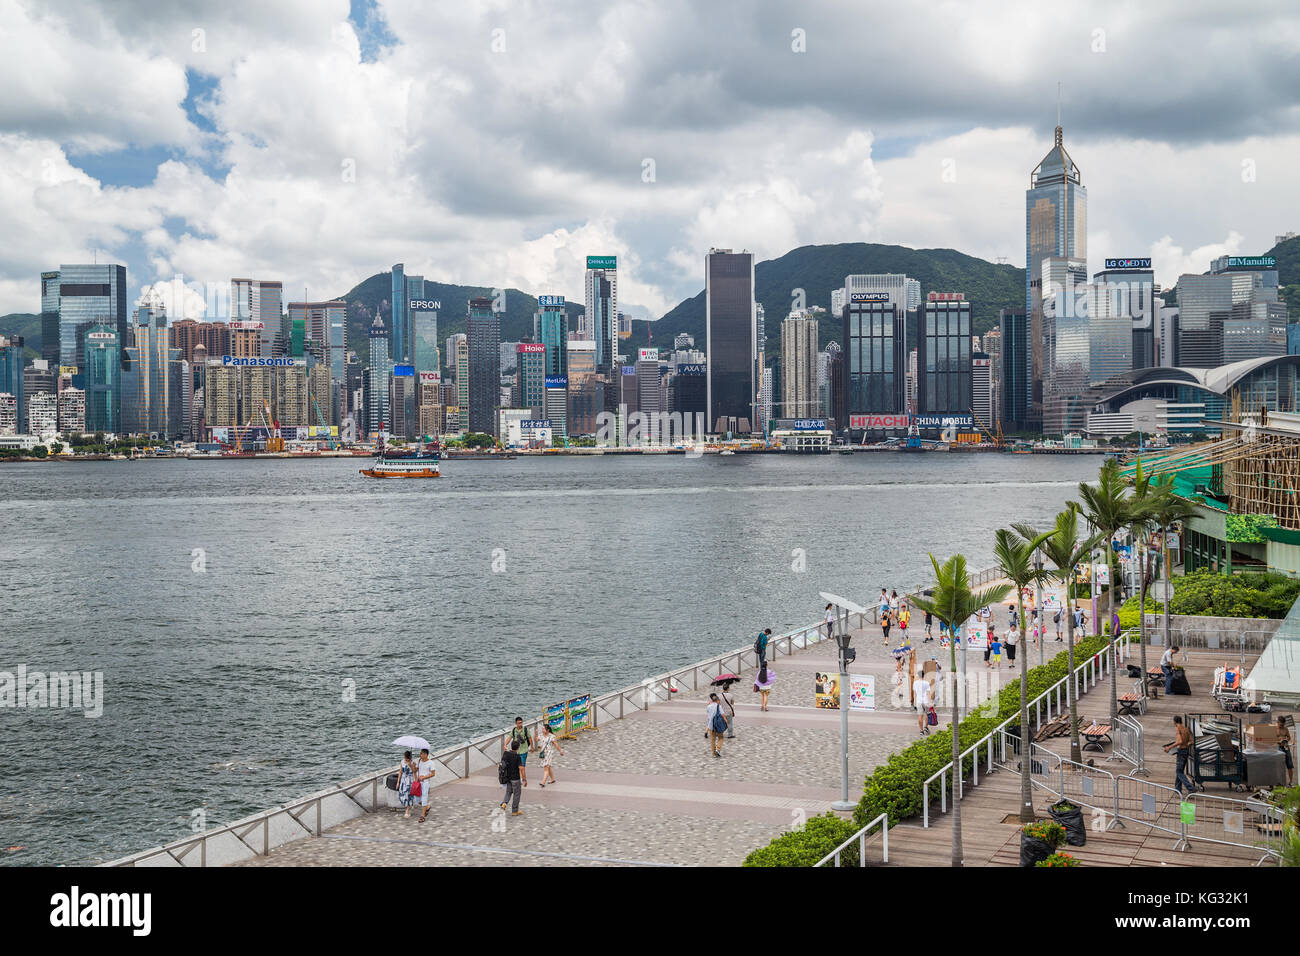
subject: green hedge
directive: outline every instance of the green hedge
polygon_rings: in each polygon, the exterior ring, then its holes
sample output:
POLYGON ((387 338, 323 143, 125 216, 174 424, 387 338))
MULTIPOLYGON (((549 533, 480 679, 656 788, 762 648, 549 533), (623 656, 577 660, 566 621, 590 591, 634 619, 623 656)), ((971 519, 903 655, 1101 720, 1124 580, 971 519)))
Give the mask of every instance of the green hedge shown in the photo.
MULTIPOLYGON (((842 820, 829 813, 809 820, 801 829, 783 833, 766 846, 751 852, 744 862, 745 867, 810 867, 850 836, 882 813, 887 813, 889 826, 922 813, 922 783, 952 761, 951 730, 947 728, 916 740, 900 752, 893 754, 865 780, 864 791, 851 820, 842 820)), ((1009 682, 998 694, 996 717, 971 715, 960 721, 959 744, 963 751, 992 731, 996 726, 1019 712, 1019 679, 1009 682)), ((1052 659, 1028 671, 1028 697, 1030 701, 1067 675, 1068 651, 1063 649, 1052 659)), ((1106 638, 1088 638, 1075 645, 1075 666, 1104 649, 1106 638)), ((971 772, 974 754, 963 759, 963 777, 971 772)), ((848 855, 842 856, 842 865, 857 865, 856 846, 852 851, 852 864, 848 864, 848 855)), ((930 799, 938 797, 938 780, 931 788, 930 799)), ((1028 645, 1021 645, 1026 654, 1034 653, 1028 645)), ((954 783, 949 775, 948 791, 954 783)))
MULTIPOLYGON (((1300 580, 1275 573, 1244 572, 1230 575, 1204 570, 1176 577, 1174 596, 1170 606, 1171 614, 1182 615, 1254 618, 1284 618, 1300 595, 1300 580)), ((1120 612, 1121 627, 1138 627, 1138 599, 1134 596, 1124 603, 1120 612)), ((1148 613, 1162 613, 1163 605, 1147 596, 1146 607, 1148 613)))

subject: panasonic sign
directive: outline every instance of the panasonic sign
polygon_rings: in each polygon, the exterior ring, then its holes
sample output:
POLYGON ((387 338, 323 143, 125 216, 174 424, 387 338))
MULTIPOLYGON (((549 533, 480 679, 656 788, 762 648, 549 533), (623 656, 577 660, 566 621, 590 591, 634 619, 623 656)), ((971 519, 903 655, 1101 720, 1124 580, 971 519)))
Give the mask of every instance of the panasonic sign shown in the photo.
POLYGON ((288 357, 267 358, 257 357, 239 357, 227 355, 221 357, 222 366, 247 367, 290 367, 306 364, 304 359, 296 359, 288 357))

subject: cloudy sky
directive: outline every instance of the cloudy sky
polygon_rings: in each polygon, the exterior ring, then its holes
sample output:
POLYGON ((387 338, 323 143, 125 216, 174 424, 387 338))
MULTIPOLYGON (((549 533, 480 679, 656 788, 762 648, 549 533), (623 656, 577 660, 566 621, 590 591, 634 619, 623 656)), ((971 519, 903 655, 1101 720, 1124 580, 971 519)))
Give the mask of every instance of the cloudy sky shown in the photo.
POLYGON ((1089 190, 1089 257, 1151 255, 1164 284, 1226 252, 1265 252, 1279 233, 1300 229, 1300 6, 1259 0, 1239 14, 1219 2, 1075 3, 939 0, 922 3, 635 0, 571 3, 554 0, 265 0, 261 2, 0 0, 0 312, 39 310, 39 273, 64 262, 125 261, 132 290, 175 277, 225 286, 233 275, 283 280, 289 298, 333 296, 398 261, 429 278, 581 296, 584 255, 618 254, 622 300, 656 316, 702 287, 703 257, 710 246, 747 248, 768 259, 806 243, 866 241, 946 248, 1024 265, 1024 191, 1029 173, 1050 146, 1061 83, 1066 141, 1089 190))

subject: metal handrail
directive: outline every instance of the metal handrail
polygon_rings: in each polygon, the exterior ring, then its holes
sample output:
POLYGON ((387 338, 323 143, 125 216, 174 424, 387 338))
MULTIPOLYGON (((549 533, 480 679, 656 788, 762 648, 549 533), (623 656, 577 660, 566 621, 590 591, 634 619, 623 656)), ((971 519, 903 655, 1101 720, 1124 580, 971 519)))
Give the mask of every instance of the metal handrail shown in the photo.
MULTIPOLYGON (((1104 671, 1116 655, 1125 660, 1129 658, 1129 643, 1131 631, 1122 631, 1120 635, 1108 643, 1106 649, 1112 652, 1090 655, 1087 660, 1077 665, 1073 674, 1068 674, 1026 704, 1026 711, 1035 710, 1040 702, 1047 700, 1049 720, 1051 713, 1051 697, 1055 692, 1058 712, 1062 709, 1060 705, 1060 689, 1071 679, 1082 679, 1085 687, 1077 690, 1076 696, 1086 692, 1088 674, 1093 673, 1093 687, 1097 682, 1098 674, 1090 670, 1094 665, 1094 656, 1102 656, 1102 666, 1096 670, 1104 671)), ((947 774, 954 769, 954 761, 949 761, 946 765, 923 782, 923 828, 929 828, 929 808, 928 789, 930 784, 941 777, 940 788, 941 813, 947 813, 947 774)), ((993 739, 1020 717, 1018 712, 1009 717, 961 754, 959 760, 964 763, 964 758, 987 744, 989 752, 989 768, 993 762, 993 739)), ((965 796, 961 773, 954 775, 954 802, 965 796)), ((977 786, 979 758, 977 754, 973 764, 974 782, 977 786)), ((1024 759, 1030 759, 1030 748, 1023 748, 1026 755, 1024 759)), ((1022 735, 1026 735, 1026 728, 1022 728, 1022 735)))
POLYGON ((833 859, 835 868, 840 867, 841 852, 857 839, 859 846, 859 868, 866 867, 866 856, 865 852, 866 838, 867 832, 880 823, 884 823, 882 830, 882 847, 883 853, 882 862, 888 863, 888 837, 889 829, 887 817, 887 813, 881 813, 878 817, 857 831, 815 864, 814 868, 823 866, 829 861, 833 859))
MULTIPOLYGON (((303 830, 297 837, 321 835, 322 802, 341 795, 358 805, 364 813, 380 809, 379 788, 384 778, 401 767, 392 765, 320 792, 181 839, 108 862, 103 866, 134 866, 166 856, 179 865, 192 865, 185 860, 195 849, 199 850, 199 866, 207 866, 207 842, 228 833, 258 857, 270 854, 270 824, 278 819, 290 819, 303 830), (355 795, 368 785, 371 789, 370 805, 363 804, 355 795), (260 825, 262 832, 260 847, 245 838, 260 825), (301 819, 314 809, 314 826, 309 826, 301 819)), ((618 720, 624 717, 630 702, 633 711, 646 710, 653 703, 672 698, 669 689, 676 681, 698 687, 699 676, 716 677, 724 665, 734 663, 737 669, 757 665, 757 656, 751 646, 721 654, 691 666, 673 670, 611 693, 591 697, 589 711, 592 727, 598 727, 601 707, 611 711, 616 701, 618 720)), ((437 787, 469 776, 474 752, 494 764, 512 728, 485 733, 462 743, 438 750, 429 758, 450 770, 452 777, 434 777, 433 786, 437 787)), ((769 639, 768 658, 788 655, 826 640, 825 624, 817 623, 769 639)), ((525 722, 535 738, 544 717, 539 716, 525 722)), ((864 626, 863 614, 849 615, 850 623, 856 616, 858 629, 864 626)))

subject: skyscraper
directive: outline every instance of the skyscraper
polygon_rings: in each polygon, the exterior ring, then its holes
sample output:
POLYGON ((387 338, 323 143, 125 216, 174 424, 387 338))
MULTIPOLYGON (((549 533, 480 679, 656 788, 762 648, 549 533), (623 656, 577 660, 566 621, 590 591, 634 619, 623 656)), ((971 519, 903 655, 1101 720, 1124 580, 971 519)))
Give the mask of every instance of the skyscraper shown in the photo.
POLYGON ((587 267, 585 277, 585 322, 596 343, 596 357, 598 370, 608 373, 614 371, 618 349, 618 310, 617 261, 615 256, 586 256, 587 267))
POLYGON ((24 337, 7 338, 0 335, 0 393, 6 394, 12 397, 14 402, 14 424, 15 432, 21 429, 25 418, 26 408, 24 398, 24 337))
POLYGON ((936 414, 949 413, 962 414, 970 412, 972 397, 971 370, 972 355, 971 328, 972 304, 960 293, 944 293, 930 292, 923 304, 917 347, 917 412, 936 414))
POLYGON ((1030 337, 1030 328, 1027 313, 1002 309, 999 313, 999 325, 1001 348, 1001 419, 1009 428, 1024 429, 1029 428, 1029 413, 1032 401, 1032 354, 1033 344, 1030 337))
POLYGON ((1086 274, 1087 242, 1087 191, 1081 182, 1080 171, 1063 146, 1063 130, 1058 121, 1054 134, 1054 145, 1031 174, 1031 184, 1026 193, 1026 313, 1029 317, 1029 336, 1031 347, 1031 402, 1030 417, 1036 419, 1041 416, 1045 373, 1044 350, 1042 264, 1045 258, 1054 256, 1077 260, 1086 274))
POLYGON ((97 324, 87 331, 83 367, 86 431, 115 433, 120 430, 121 377, 120 358, 120 345, 115 327, 105 324, 97 324))
POLYGON ((242 278, 232 278, 230 312, 232 330, 239 329, 245 332, 249 341, 245 348, 248 357, 272 357, 275 335, 279 331, 283 312, 283 297, 282 282, 242 278), (256 333, 257 350, 252 349, 252 335, 247 333, 256 333))
POLYGON ((553 295, 543 295, 538 298, 539 308, 535 318, 535 331, 534 340, 545 347, 545 376, 567 376, 568 336, 566 304, 563 296, 553 295))
POLYGON ((498 430, 497 411, 499 401, 501 372, 500 345, 500 318, 493 310, 493 299, 488 297, 474 297, 469 300, 467 322, 469 431, 496 435, 498 430))
POLYGON ((122 430, 126 432, 170 437, 177 417, 172 407, 173 402, 180 402, 182 397, 174 391, 178 380, 173 365, 181 363, 180 348, 172 348, 164 311, 151 305, 143 305, 136 310, 132 344, 123 349, 126 356, 123 366, 121 405, 122 430))
MULTIPOLYGON (((128 315, 126 297, 126 269, 124 265, 104 264, 64 264, 57 271, 42 273, 41 281, 42 325, 43 336, 57 329, 58 348, 57 365, 78 367, 83 357, 79 344, 84 345, 84 331, 94 324, 105 323, 113 325, 122 341, 128 338, 128 315)), ((53 357, 53 350, 43 343, 43 355, 53 357)))
POLYGON ((389 350, 390 335, 380 316, 376 316, 368 332, 369 348, 369 361, 366 374, 368 400, 366 424, 369 436, 377 436, 381 430, 391 425, 388 384, 392 365, 389 350))
POLYGON ((781 325, 781 399, 776 418, 806 418, 817 417, 822 413, 818 393, 818 320, 809 312, 803 310, 791 312, 781 325))
MULTIPOLYGON (((412 328, 413 342, 412 361, 418 374, 425 372, 439 372, 441 364, 440 349, 438 342, 438 329, 440 301, 419 297, 409 299, 407 304, 412 328)), ((425 281, 420 279, 421 287, 425 281)))
POLYGON ((706 256, 706 301, 707 427, 715 433, 736 432, 747 434, 753 430, 757 392, 756 369, 758 350, 754 293, 754 256, 748 252, 734 253, 729 249, 714 248, 706 256))

